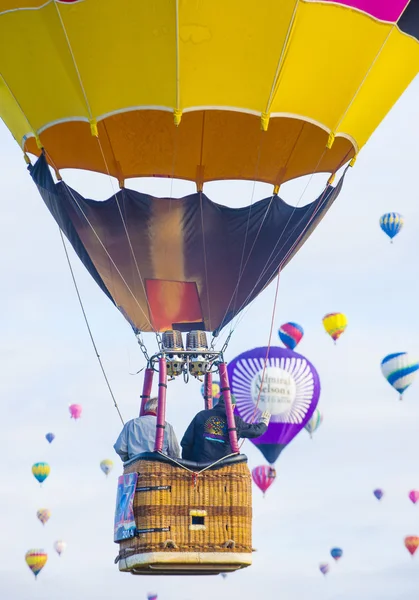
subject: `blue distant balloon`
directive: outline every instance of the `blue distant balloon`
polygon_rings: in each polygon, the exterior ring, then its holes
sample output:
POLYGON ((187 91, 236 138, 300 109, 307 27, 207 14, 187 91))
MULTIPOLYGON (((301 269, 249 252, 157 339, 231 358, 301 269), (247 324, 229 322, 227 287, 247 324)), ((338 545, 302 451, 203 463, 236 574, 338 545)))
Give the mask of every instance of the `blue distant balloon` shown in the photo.
POLYGON ((282 325, 281 326, 278 332, 279 337, 285 346, 291 350, 294 350, 303 337, 304 333, 302 326, 294 322, 289 322, 282 325))
POLYGON ((50 443, 55 439, 55 435, 52 433, 47 433, 45 436, 48 442, 50 443))
POLYGON ((391 212, 383 215, 380 219, 380 226, 383 231, 392 239, 398 234, 403 226, 404 222, 403 217, 399 213, 391 212))
POLYGON ((373 492, 374 496, 379 500, 383 497, 384 493, 382 489, 375 489, 373 492))
POLYGON ((330 553, 333 558, 337 561, 341 558, 343 554, 343 550, 339 548, 332 548, 330 553))

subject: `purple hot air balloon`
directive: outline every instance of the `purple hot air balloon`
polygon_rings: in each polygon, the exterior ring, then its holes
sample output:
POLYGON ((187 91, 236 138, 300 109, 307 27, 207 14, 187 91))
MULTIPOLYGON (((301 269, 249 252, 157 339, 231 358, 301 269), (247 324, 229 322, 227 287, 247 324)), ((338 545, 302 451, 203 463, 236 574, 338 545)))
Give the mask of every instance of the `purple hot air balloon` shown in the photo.
POLYGON ((380 501, 384 494, 384 491, 381 489, 375 489, 373 492, 374 496, 380 501))
POLYGON ((259 449, 269 463, 273 464, 284 447, 294 438, 310 419, 318 403, 320 392, 320 382, 317 372, 311 363, 303 356, 285 348, 270 347, 263 383, 262 378, 265 360, 268 348, 263 347, 250 350, 233 359, 227 366, 232 394, 236 397, 236 412, 247 422, 258 419, 263 411, 268 410, 272 416, 267 432, 258 438, 251 440, 259 449), (256 406, 260 388, 261 390, 258 406, 256 406))
POLYGON ((319 568, 322 574, 325 575, 329 572, 330 568, 328 563, 321 563, 319 566, 319 568))

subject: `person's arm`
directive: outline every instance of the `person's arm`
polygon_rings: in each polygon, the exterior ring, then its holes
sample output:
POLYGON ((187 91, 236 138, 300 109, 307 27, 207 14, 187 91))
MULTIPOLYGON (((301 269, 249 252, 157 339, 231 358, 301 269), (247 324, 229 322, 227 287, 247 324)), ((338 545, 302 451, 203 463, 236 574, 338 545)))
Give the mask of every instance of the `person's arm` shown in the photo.
POLYGON ((116 452, 120 457, 123 462, 126 462, 129 458, 128 452, 127 435, 127 431, 126 426, 124 426, 116 442, 113 446, 116 452))
POLYGON ((182 451, 182 458, 191 461, 195 435, 194 428, 195 419, 193 419, 186 431, 181 441, 182 451))
POLYGON ((264 434, 268 427, 269 421, 271 416, 270 413, 265 411, 261 416, 261 419, 259 423, 247 423, 242 419, 239 416, 235 415, 235 418, 238 438, 246 438, 251 439, 256 438, 264 434))
POLYGON ((166 423, 166 427, 168 436, 168 456, 175 458, 180 458, 180 448, 177 439, 176 435, 173 428, 170 424, 166 423))

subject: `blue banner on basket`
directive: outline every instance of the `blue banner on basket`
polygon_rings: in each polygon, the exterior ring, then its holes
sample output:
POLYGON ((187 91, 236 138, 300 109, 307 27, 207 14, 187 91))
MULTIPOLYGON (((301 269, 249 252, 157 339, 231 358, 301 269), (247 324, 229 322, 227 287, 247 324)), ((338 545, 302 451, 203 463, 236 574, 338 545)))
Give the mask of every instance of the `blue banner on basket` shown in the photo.
POLYGON ((137 533, 133 506, 138 476, 137 472, 132 474, 123 475, 118 478, 118 486, 116 504, 114 527, 114 541, 117 542, 134 537, 137 533))

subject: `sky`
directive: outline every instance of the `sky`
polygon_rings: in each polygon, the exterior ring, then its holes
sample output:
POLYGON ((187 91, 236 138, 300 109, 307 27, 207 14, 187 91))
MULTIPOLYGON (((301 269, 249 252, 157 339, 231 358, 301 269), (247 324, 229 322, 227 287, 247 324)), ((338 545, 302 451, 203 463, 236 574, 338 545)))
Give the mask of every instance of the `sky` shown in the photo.
MULTIPOLYGON (((2 457, 0 505, 0 596, 9 600, 110 600, 120 596, 145 599, 148 592, 158 592, 160 600, 209 600, 217 596, 248 600, 263 596, 264 600, 417 600, 419 587, 419 553, 413 561, 402 543, 406 535, 419 535, 419 508, 408 501, 408 490, 418 488, 419 380, 405 394, 403 402, 380 374, 380 360, 391 352, 406 351, 419 357, 419 328, 418 309, 419 197, 417 178, 419 151, 419 79, 415 80, 364 148, 346 178, 344 189, 324 220, 281 275, 278 302, 274 318, 273 344, 278 344, 277 328, 286 321, 301 322, 306 333, 298 348, 317 368, 322 387, 319 405, 325 420, 311 441, 304 429, 276 461, 277 479, 264 498, 254 486, 253 546, 257 549, 252 567, 226 577, 149 578, 120 573, 113 561, 119 549, 113 541, 113 520, 117 479, 123 468, 112 447, 121 427, 86 330, 56 226, 25 169, 22 152, 0 122, 0 196, 2 208, 0 222, 1 327, 0 340, 0 453, 2 457), (345 312, 350 323, 336 346, 323 330, 322 318, 328 312, 345 312), (379 216, 388 211, 398 211, 405 216, 405 227, 392 245, 379 227, 379 216), (44 548, 50 556, 36 583, 23 558, 29 548, 44 548), (343 547, 344 556, 324 578, 317 569, 320 562, 333 562, 328 553, 333 545, 343 547), (48 461, 52 473, 41 488, 30 472, 33 462, 48 461), (37 509, 48 506, 53 514, 44 528, 35 517, 37 509), (67 405, 81 402, 84 415, 76 422, 70 419, 67 405), (111 458, 116 466, 106 479, 98 466, 103 458, 111 458), (52 546, 58 538, 67 541, 67 551, 59 558, 52 546), (386 493, 380 504, 372 494, 373 488, 382 487, 386 493), (51 430, 57 437, 50 446, 43 436, 51 430)), ((103 294, 70 249, 75 274, 97 346, 124 420, 137 416, 142 384, 141 375, 132 375, 146 364, 130 327, 103 294)), ((249 348, 267 345, 275 292, 274 283, 258 297, 240 320, 225 355, 228 361, 249 348)), ((199 382, 174 382, 169 386, 167 418, 180 438, 195 412, 203 408, 199 382)), ((271 187, 249 182, 207 183, 204 190, 211 199, 234 206, 271 195, 271 187)), ((65 181, 86 196, 102 200, 112 195, 117 184, 104 175, 64 171, 65 181)), ((280 195, 290 204, 301 205, 315 198, 326 178, 320 175, 283 185, 280 195)), ((192 183, 151 180, 130 180, 128 187, 162 196, 181 196, 194 191, 192 183)), ((247 441, 244 447, 251 468, 266 462, 257 448, 247 441)), ((153 334, 144 336, 151 349, 155 348, 153 334)))

